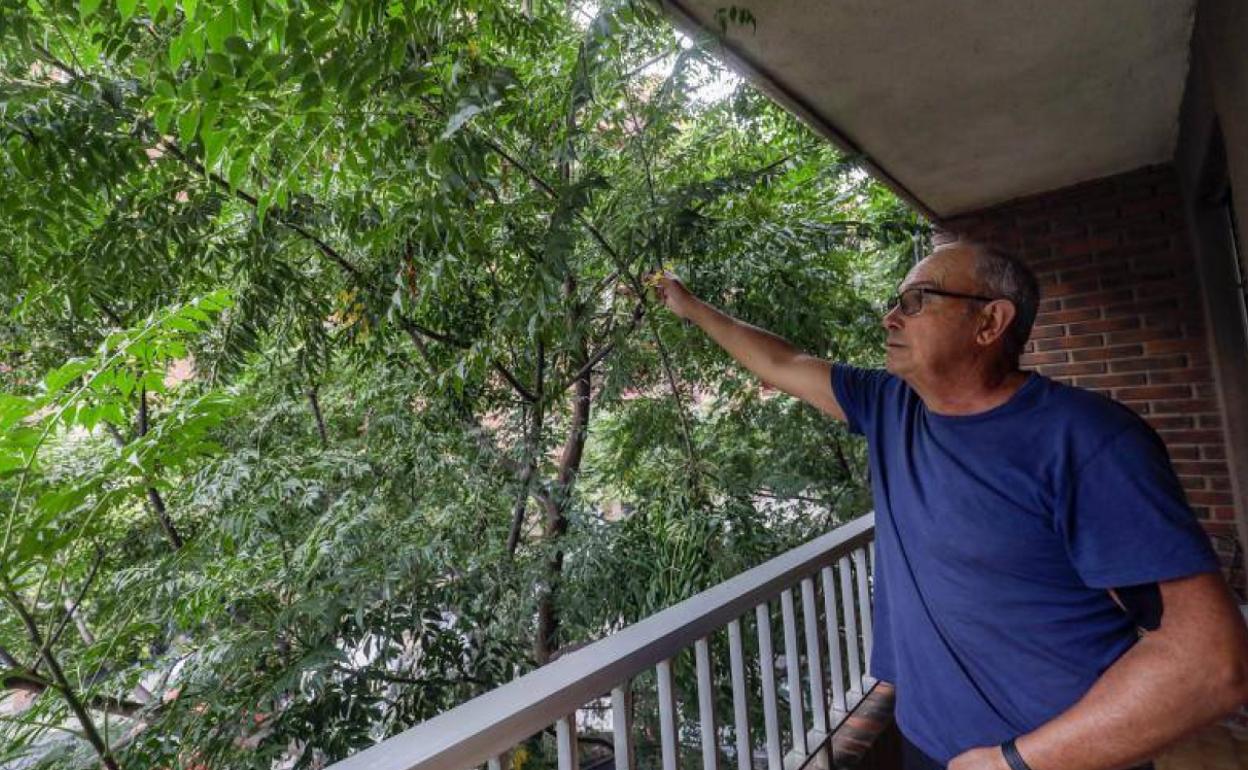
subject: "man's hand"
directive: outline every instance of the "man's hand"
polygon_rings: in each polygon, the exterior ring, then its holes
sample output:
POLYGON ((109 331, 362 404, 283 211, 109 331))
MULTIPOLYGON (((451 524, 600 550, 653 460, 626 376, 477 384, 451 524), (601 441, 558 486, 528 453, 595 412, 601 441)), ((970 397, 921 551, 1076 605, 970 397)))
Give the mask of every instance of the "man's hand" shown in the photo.
POLYGON ((947 770, 1011 770, 1000 747, 982 747, 969 750, 953 758, 947 766, 947 770))
POLYGON ((675 274, 667 270, 662 270, 649 274, 645 279, 645 283, 653 288, 655 297, 670 310, 680 318, 688 320, 699 301, 685 286, 675 274))

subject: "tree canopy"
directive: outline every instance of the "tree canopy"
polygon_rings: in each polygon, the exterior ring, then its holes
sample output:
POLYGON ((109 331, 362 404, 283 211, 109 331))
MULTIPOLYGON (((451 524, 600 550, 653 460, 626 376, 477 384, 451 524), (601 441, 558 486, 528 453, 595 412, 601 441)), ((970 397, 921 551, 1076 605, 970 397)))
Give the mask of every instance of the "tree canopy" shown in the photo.
MULTIPOLYGON (((651 3, 531 0, 0 0, 0 311, 0 767, 320 767, 500 684, 574 646, 667 606, 865 510, 862 452, 841 427, 752 380, 711 343, 654 304, 642 282, 647 271, 670 264, 701 297, 822 357, 872 363, 880 351, 879 306, 925 233, 921 221, 847 158, 715 62, 715 42, 680 36, 651 3)), ((730 7, 723 25, 760 23, 730 7)))

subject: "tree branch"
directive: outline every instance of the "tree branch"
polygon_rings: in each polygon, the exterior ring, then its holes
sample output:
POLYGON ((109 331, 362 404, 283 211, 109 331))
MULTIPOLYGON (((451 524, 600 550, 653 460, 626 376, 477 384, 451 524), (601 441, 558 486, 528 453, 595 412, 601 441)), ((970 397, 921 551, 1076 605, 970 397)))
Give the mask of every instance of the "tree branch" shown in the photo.
POLYGON ((328 448, 328 438, 325 423, 319 402, 317 385, 308 389, 306 394, 312 411, 314 416, 322 448, 328 448))
POLYGON ((108 770, 121 770, 110 749, 101 737, 87 708, 72 687, 60 666, 52 650, 47 648, 35 621, 13 589, 6 577, 3 586, 3 598, 11 605, 25 627, 33 647, 39 650, 52 678, 53 685, 60 693, 82 727, 86 737, 108 770))
MULTIPOLYGON (((146 490, 149 503, 162 529, 172 548, 176 551, 183 547, 183 540, 168 513, 163 499, 154 485, 149 484, 146 490)), ((139 405, 137 431, 137 436, 142 437, 147 435, 149 424, 146 387, 141 387, 139 394, 139 405)))
MULTIPOLYGON (((223 189, 257 209, 260 203, 257 197, 241 189, 232 188, 229 182, 218 174, 208 171, 202 164, 186 155, 182 150, 169 140, 161 140, 159 147, 168 152, 176 158, 223 189)), ((353 277, 357 279, 361 277, 359 270, 334 248, 299 224, 284 219, 279 212, 274 212, 273 219, 283 226, 295 232, 316 246, 319 251, 353 277)))
POLYGON ((64 616, 58 625, 49 636, 47 643, 49 650, 56 644, 68 623, 74 618, 76 612, 89 591, 103 561, 105 556, 104 550, 97 545, 96 550, 96 557, 85 580, 72 604, 68 605, 64 616))
POLYGON ((536 363, 535 382, 536 398, 530 405, 530 423, 526 443, 526 452, 525 465, 516 502, 513 508, 507 546, 508 555, 513 556, 518 547, 533 479, 537 465, 537 454, 541 441, 541 435, 544 418, 544 380, 545 358, 544 344, 540 338, 536 341, 536 363))

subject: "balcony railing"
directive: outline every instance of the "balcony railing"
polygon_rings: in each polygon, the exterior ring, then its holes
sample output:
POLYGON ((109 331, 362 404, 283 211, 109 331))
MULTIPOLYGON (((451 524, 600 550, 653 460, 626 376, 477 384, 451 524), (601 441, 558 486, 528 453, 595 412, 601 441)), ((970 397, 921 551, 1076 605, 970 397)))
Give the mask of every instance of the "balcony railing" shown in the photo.
POLYGON ((507 752, 535 735, 553 727, 559 770, 578 770, 578 709, 589 719, 588 706, 610 695, 609 717, 598 720, 611 732, 616 770, 636 768, 632 699, 652 668, 658 708, 659 744, 662 770, 677 770, 681 740, 695 735, 688 727, 678 734, 674 658, 692 646, 695 660, 699 742, 704 770, 719 770, 721 754, 732 758, 738 770, 753 770, 755 749, 750 734, 761 737, 768 770, 797 770, 817 758, 825 768, 828 738, 875 682, 864 674, 871 647, 871 575, 874 571, 874 514, 867 514, 765 563, 333 765, 330 770, 465 770, 485 765, 491 770, 505 769, 507 752), (713 676, 726 661, 731 682, 732 730, 718 730, 713 676), (747 684, 746 624, 754 617, 758 655, 749 667, 757 673, 761 703, 747 684), (773 604, 779 600, 783 648, 783 677, 779 677, 772 632, 773 604), (711 648, 717 634, 727 634, 728 660, 712 661, 711 648), (781 701, 787 701, 789 729, 782 748, 781 701), (762 713, 762 732, 750 721, 751 705, 762 713))

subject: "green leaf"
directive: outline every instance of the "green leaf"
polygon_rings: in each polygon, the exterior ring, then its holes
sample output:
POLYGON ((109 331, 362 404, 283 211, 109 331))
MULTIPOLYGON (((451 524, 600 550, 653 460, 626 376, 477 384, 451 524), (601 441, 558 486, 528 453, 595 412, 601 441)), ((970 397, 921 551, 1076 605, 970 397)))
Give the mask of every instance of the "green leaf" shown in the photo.
POLYGON ((185 109, 178 119, 178 135, 180 143, 185 147, 190 145, 196 137, 199 125, 200 113, 196 107, 192 105, 185 109))
POLYGON ((190 51, 190 42, 187 33, 184 33, 175 37, 170 43, 168 57, 171 69, 176 71, 186 59, 190 51))
POLYGON ((35 400, 22 396, 0 393, 0 432, 6 430, 35 411, 38 405, 35 400))
POLYGON ((79 379, 90 370, 93 362, 89 359, 81 358, 75 358, 48 373, 45 377, 43 382, 46 394, 50 396, 58 393, 71 383, 79 379))
POLYGON ((162 104, 156 111, 154 115, 154 121, 158 132, 162 134, 168 134, 173 122, 175 107, 175 103, 171 101, 162 104))
POLYGON ((198 0, 182 0, 182 8, 184 16, 187 21, 194 20, 198 6, 198 0))
POLYGON ((227 176, 227 180, 231 188, 235 190, 239 189, 246 177, 250 167, 250 158, 245 155, 241 155, 231 160, 227 176))
POLYGON ((207 169, 214 170, 223 153, 227 136, 223 131, 206 130, 202 132, 201 136, 204 147, 204 164, 207 169))
POLYGON ((227 6, 220 9, 208 24, 206 34, 208 44, 215 52, 224 53, 224 44, 226 39, 235 32, 235 22, 233 9, 227 6))
POLYGON ((123 20, 129 20, 134 14, 137 9, 138 0, 117 0, 117 6, 123 20))
POLYGON ((79 5, 79 12, 80 18, 85 19, 96 13, 101 3, 101 0, 80 0, 79 5))
POLYGON ((245 40, 236 35, 231 35, 224 40, 224 47, 226 52, 231 56, 243 58, 249 56, 250 51, 245 40))

